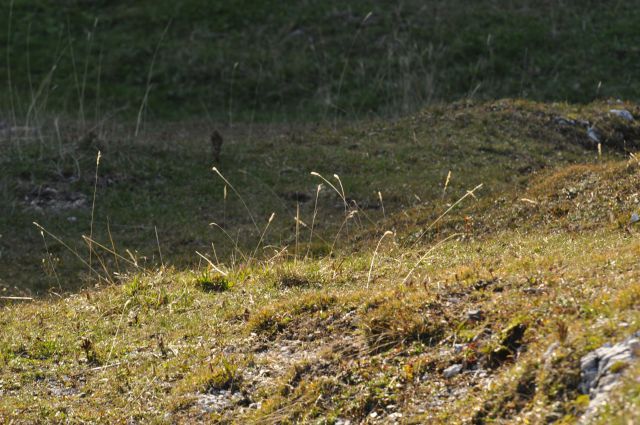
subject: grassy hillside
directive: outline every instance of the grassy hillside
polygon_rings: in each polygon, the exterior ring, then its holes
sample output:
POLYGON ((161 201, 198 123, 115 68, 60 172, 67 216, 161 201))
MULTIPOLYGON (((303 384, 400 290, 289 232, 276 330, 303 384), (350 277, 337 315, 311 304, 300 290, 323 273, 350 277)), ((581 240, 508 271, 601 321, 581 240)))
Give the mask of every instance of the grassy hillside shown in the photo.
POLYGON ((640 269, 638 265, 640 221, 640 82, 640 7, 629 1, 454 0, 354 1, 78 1, 9 0, 0 6, 0 131, 0 423, 129 424, 219 423, 258 424, 630 424, 640 422, 640 269))
MULTIPOLYGON (((639 162, 627 151, 637 149, 639 126, 609 112, 616 107, 640 116, 638 105, 612 102, 579 106, 513 101, 435 106, 394 122, 360 122, 341 129, 264 127, 256 138, 230 131, 218 168, 240 194, 257 223, 256 230, 245 207, 229 186, 225 204, 222 179, 210 170, 197 127, 145 141, 114 138, 62 144, 55 152, 37 142, 14 147, 9 153, 22 156, 23 162, 7 162, 18 184, 5 184, 2 192, 13 208, 6 225, 3 270, 15 270, 12 283, 31 280, 40 292, 74 287, 82 277, 97 288, 33 301, 4 301, 0 323, 0 419, 18 422, 265 423, 514 423, 575 423, 587 409, 590 397, 580 392, 580 357, 606 343, 620 341, 640 328, 640 300, 637 229, 628 219, 638 209, 639 162), (28 196, 30 185, 86 193, 87 204, 71 210, 55 209, 28 196), (89 235, 95 159, 86 143, 103 143, 94 218, 94 240, 118 253, 93 245, 93 271, 87 268, 88 251, 79 234, 89 235), (76 181, 63 181, 48 167, 20 168, 52 155, 60 166, 82 171, 76 181), (586 121, 599 131, 602 155, 587 135, 586 121), (43 271, 25 272, 39 255, 49 276, 38 281, 43 271), (309 172, 315 171, 327 178, 315 208, 316 186, 323 181, 309 172), (47 228, 45 246, 31 220, 47 228), (218 221, 236 245, 207 223, 218 221), (60 242, 75 246, 82 261, 75 258, 60 242), (161 265, 155 234, 156 227, 165 266, 161 265), (462 367, 458 375, 448 375, 451 366, 462 367), (109 216, 114 244, 105 229, 109 216), (183 137, 195 143, 171 143, 183 137), (382 192, 384 211, 375 190, 382 192)), ((623 379, 595 421, 624 424, 638 420, 637 363, 614 364, 623 379)), ((28 291, 3 282, 9 291, 28 291)))
POLYGON ((221 2, 185 1, 57 1, 11 0, 0 5, 0 55, 7 64, 0 69, 0 89, 3 111, 16 111, 17 118, 43 110, 64 111, 83 120, 102 118, 115 112, 134 120, 144 99, 143 118, 210 116, 229 122, 241 120, 310 119, 405 113, 431 102, 465 97, 480 98, 522 97, 537 100, 586 102, 605 96, 638 101, 640 94, 637 78, 640 43, 640 12, 635 1, 562 1, 519 0, 510 2, 446 0, 418 1, 291 1, 285 2, 238 0, 221 2))
MULTIPOLYGON (((383 120, 350 123, 336 132, 329 124, 309 127, 276 125, 221 130, 225 138, 220 163, 216 164, 229 183, 236 188, 242 199, 211 169, 214 160, 208 140, 209 128, 206 124, 161 125, 143 137, 133 138, 128 127, 106 128, 98 135, 87 135, 66 122, 44 126, 40 137, 21 137, 1 146, 0 165, 5 176, 0 182, 1 269, 0 283, 6 292, 43 294, 50 290, 61 292, 87 285, 87 267, 81 262, 90 258, 82 235, 89 235, 109 249, 128 250, 144 265, 159 265, 162 251, 164 263, 182 267, 202 261, 194 251, 213 255, 212 247, 220 258, 241 257, 253 252, 272 212, 276 214, 261 245, 296 248, 295 214, 305 223, 298 226, 297 251, 321 256, 344 246, 356 234, 379 234, 384 216, 395 216, 393 226, 422 226, 460 196, 482 182, 481 201, 501 192, 525 187, 531 174, 547 167, 596 160, 597 152, 584 127, 558 124, 559 117, 590 120, 603 134, 603 159, 624 157, 623 137, 627 137, 627 148, 634 148, 638 135, 637 123, 629 124, 608 113, 612 107, 627 108, 637 114, 635 105, 611 105, 603 103, 577 107, 564 104, 544 105, 519 101, 502 101, 482 104, 465 103, 429 108, 415 115, 391 122, 383 120), (337 185, 342 184, 350 208, 359 208, 359 215, 345 221, 343 200, 330 186, 310 172, 317 172, 337 185), (80 253, 81 260, 58 240, 42 238, 35 221, 80 253), (96 150, 102 150, 96 179, 96 150), (406 209, 417 205, 420 216, 406 209), (235 248, 236 242, 245 253, 241 256, 235 248), (316 200, 317 184, 324 184, 316 200), (57 274, 47 265, 56 264, 57 274)), ((108 269, 123 265, 101 248, 100 253, 108 269)), ((615 214, 629 213, 614 205, 615 214)))

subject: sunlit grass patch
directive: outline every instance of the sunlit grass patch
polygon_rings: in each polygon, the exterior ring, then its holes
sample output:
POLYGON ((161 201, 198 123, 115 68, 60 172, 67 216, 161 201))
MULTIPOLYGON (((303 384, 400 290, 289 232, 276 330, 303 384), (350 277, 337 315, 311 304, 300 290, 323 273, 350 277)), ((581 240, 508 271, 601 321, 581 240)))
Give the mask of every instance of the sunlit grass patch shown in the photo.
POLYGON ((223 292, 231 288, 232 286, 227 277, 220 274, 212 273, 205 271, 195 277, 194 282, 195 287, 205 292, 223 292))
POLYGON ((398 345, 407 344, 416 341, 429 345, 433 345, 439 342, 444 335, 447 327, 446 316, 442 314, 442 310, 433 297, 421 291, 415 293, 408 291, 402 291, 394 292, 390 291, 377 295, 372 305, 363 312, 360 325, 367 341, 373 351, 382 351, 390 349, 398 345))
POLYGON ((264 307, 251 316, 248 323, 249 329, 269 335, 274 335, 286 329, 288 325, 301 315, 311 315, 325 311, 330 308, 338 302, 338 298, 334 295, 330 295, 320 292, 312 292, 293 299, 279 302, 273 305, 264 307))

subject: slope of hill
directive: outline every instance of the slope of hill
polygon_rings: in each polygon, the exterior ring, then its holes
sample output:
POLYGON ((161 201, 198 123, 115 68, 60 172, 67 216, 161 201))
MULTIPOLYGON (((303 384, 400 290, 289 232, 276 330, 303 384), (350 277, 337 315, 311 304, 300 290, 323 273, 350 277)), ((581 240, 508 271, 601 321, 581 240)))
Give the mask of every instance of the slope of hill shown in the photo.
MULTIPOLYGON (((481 182, 480 203, 491 202, 497 193, 524 188, 532 173, 564 164, 595 163, 624 157, 624 149, 634 149, 638 139, 638 123, 626 121, 608 112, 618 107, 639 115, 636 105, 604 102, 583 106, 505 100, 486 103, 465 102, 428 108, 419 113, 393 121, 378 119, 342 125, 337 131, 330 125, 303 126, 278 124, 221 128, 225 138, 221 160, 217 167, 242 196, 242 200, 211 169, 214 159, 208 140, 211 124, 198 122, 164 125, 135 138, 131 127, 106 125, 95 131, 82 130, 75 122, 51 119, 34 128, 36 136, 19 132, 0 146, 0 165, 4 175, 0 182, 0 270, 0 285, 6 293, 29 295, 72 290, 86 285, 87 268, 60 240, 43 239, 33 222, 38 222, 87 260, 89 255, 82 235, 90 235, 101 244, 122 251, 129 249, 145 267, 160 264, 158 245, 165 263, 184 268, 201 260, 193 252, 211 252, 211 242, 222 259, 237 253, 236 244, 251 253, 271 213, 276 213, 263 240, 264 245, 295 246, 295 208, 305 225, 299 225, 298 247, 305 252, 313 222, 312 250, 318 254, 329 253, 331 246, 344 247, 347 236, 372 234, 364 239, 365 246, 384 230, 409 225, 408 232, 433 220, 450 203, 481 182), (345 223, 337 239, 335 234, 344 221, 344 201, 312 171, 343 185, 349 203, 357 205, 362 213, 345 223), (602 158, 597 162, 597 145, 589 139, 586 122, 601 132, 602 158), (393 215, 383 230, 380 220, 393 215), (96 171, 96 154, 99 149, 102 157, 96 171), (317 184, 325 184, 316 200, 317 184), (56 264, 57 274, 48 265, 56 264)), ((111 270, 121 265, 102 249, 103 262, 111 270)), ((614 205, 613 213, 621 215, 624 211, 614 205)), ((517 202, 526 215, 527 205, 517 202)))
MULTIPOLYGON (((462 103, 431 108, 395 121, 360 122, 342 129, 264 129, 265 137, 253 143, 228 143, 218 166, 259 222, 251 238, 226 245, 203 234, 208 222, 229 217, 223 228, 234 242, 236 232, 250 233, 254 223, 229 185, 227 202, 219 205, 223 184, 198 181, 210 171, 195 143, 150 150, 141 142, 105 142, 105 162, 113 150, 119 159, 99 170, 98 176, 119 176, 118 161, 134 161, 137 177, 127 176, 98 196, 93 238, 110 248, 105 217, 129 211, 128 225, 161 207, 154 218, 169 217, 158 233, 165 265, 138 257, 157 243, 155 237, 129 256, 118 237, 136 240, 129 227, 116 236, 115 253, 93 246, 94 271, 65 259, 55 270, 82 268, 95 287, 73 294, 30 301, 4 301, 0 323, 0 419, 20 423, 44 422, 237 423, 577 423, 633 423, 639 419, 637 343, 632 340, 599 377, 614 385, 607 393, 588 379, 587 356, 606 343, 620 343, 640 330, 639 231, 629 218, 638 211, 640 163, 630 152, 638 147, 638 124, 610 111, 623 109, 638 117, 637 105, 614 102, 578 106, 505 100, 487 103, 462 103), (178 257, 197 250, 206 258, 199 267, 179 267, 178 257), (323 182, 312 170, 327 178, 315 208, 316 185, 323 182), (609 405, 599 410, 593 409, 598 393, 609 405), (135 186, 145 187, 145 198, 136 198, 135 186), (187 230, 204 241, 186 241, 187 230), (588 131, 597 132, 601 154, 588 131), (278 219, 266 220, 278 204, 278 219), (189 171, 176 164, 192 159, 189 171)), ((14 232, 2 236, 35 248, 26 229, 34 211, 19 204, 21 187, 7 186, 1 192, 15 203, 14 232)), ((74 234, 67 213, 50 212, 38 221, 66 241, 74 234)), ((86 175, 95 159, 74 141, 68 148, 86 175)), ((87 235, 91 208, 73 211, 87 235)), ((30 180, 51 178, 51 170, 36 169, 30 180)), ((79 180, 75 190, 91 193, 91 180, 79 180)), ((23 146, 23 157, 52 154, 23 146)), ((64 259, 65 247, 57 246, 53 255, 64 259)), ((19 177, 23 171, 14 163, 10 171, 19 177)), ((57 242, 46 233, 49 251, 57 242)), ((87 250, 78 253, 87 262, 87 250)))

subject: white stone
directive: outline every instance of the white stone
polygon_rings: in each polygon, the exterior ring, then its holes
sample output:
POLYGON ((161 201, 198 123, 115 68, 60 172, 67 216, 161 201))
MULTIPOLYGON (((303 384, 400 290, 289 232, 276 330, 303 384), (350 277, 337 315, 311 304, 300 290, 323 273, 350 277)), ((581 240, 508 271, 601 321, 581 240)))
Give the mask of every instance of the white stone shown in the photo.
POLYGON ((613 109, 609 111, 612 114, 622 118, 628 121, 634 121, 634 118, 632 114, 628 111, 623 109, 613 109))
POLYGON ((446 368, 443 372, 443 376, 448 379, 449 379, 457 375, 461 372, 463 368, 463 364, 456 364, 446 368))

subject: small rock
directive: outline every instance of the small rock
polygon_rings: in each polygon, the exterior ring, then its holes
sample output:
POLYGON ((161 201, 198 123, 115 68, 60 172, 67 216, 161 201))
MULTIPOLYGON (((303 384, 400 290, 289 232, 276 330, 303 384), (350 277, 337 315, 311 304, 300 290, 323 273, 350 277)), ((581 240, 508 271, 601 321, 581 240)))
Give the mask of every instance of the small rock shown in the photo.
POLYGON ((575 120, 574 120, 560 116, 554 118, 554 122, 559 125, 564 126, 573 126, 576 124, 575 120))
POLYGON ((378 413, 374 411, 372 412, 368 415, 372 418, 376 418, 378 415, 378 413))
POLYGON ((478 321, 482 319, 482 312, 481 310, 473 309, 475 310, 471 310, 467 311, 467 316, 468 320, 474 321, 478 321))
POLYGON ((228 390, 219 390, 208 393, 198 395, 196 402, 203 412, 210 413, 220 412, 242 401, 244 397, 238 392, 233 393, 228 390))
POLYGON ((443 376, 447 379, 449 379, 457 375, 461 372, 463 368, 463 364, 456 364, 446 368, 443 372, 443 376))
POLYGON ((454 353, 457 354, 461 352, 466 348, 466 344, 454 344, 453 347, 454 353))
POLYGON ((622 109, 613 109, 609 111, 612 114, 622 118, 625 120, 630 121, 634 121, 634 117, 633 116, 629 111, 622 109))
POLYGON ((607 403, 611 390, 618 384, 625 366, 637 357, 640 346, 640 332, 615 345, 608 343, 582 357, 580 361, 581 375, 580 391, 584 394, 588 394, 590 398, 589 406, 579 423, 588 423, 602 406, 607 403))
POLYGON ((589 127, 587 130, 587 135, 589 139, 590 140, 595 143, 599 143, 600 141, 600 136, 595 127, 589 127))
POLYGON ((489 373, 484 369, 478 369, 474 374, 474 378, 483 379, 489 376, 489 373))
POLYGON ((640 221, 640 217, 637 213, 633 213, 631 216, 630 223, 631 224, 635 223, 639 221, 640 221))
POLYGON ((548 361, 552 359, 554 355, 557 348, 561 345, 557 342, 553 342, 547 349, 542 356, 543 360, 548 361))

